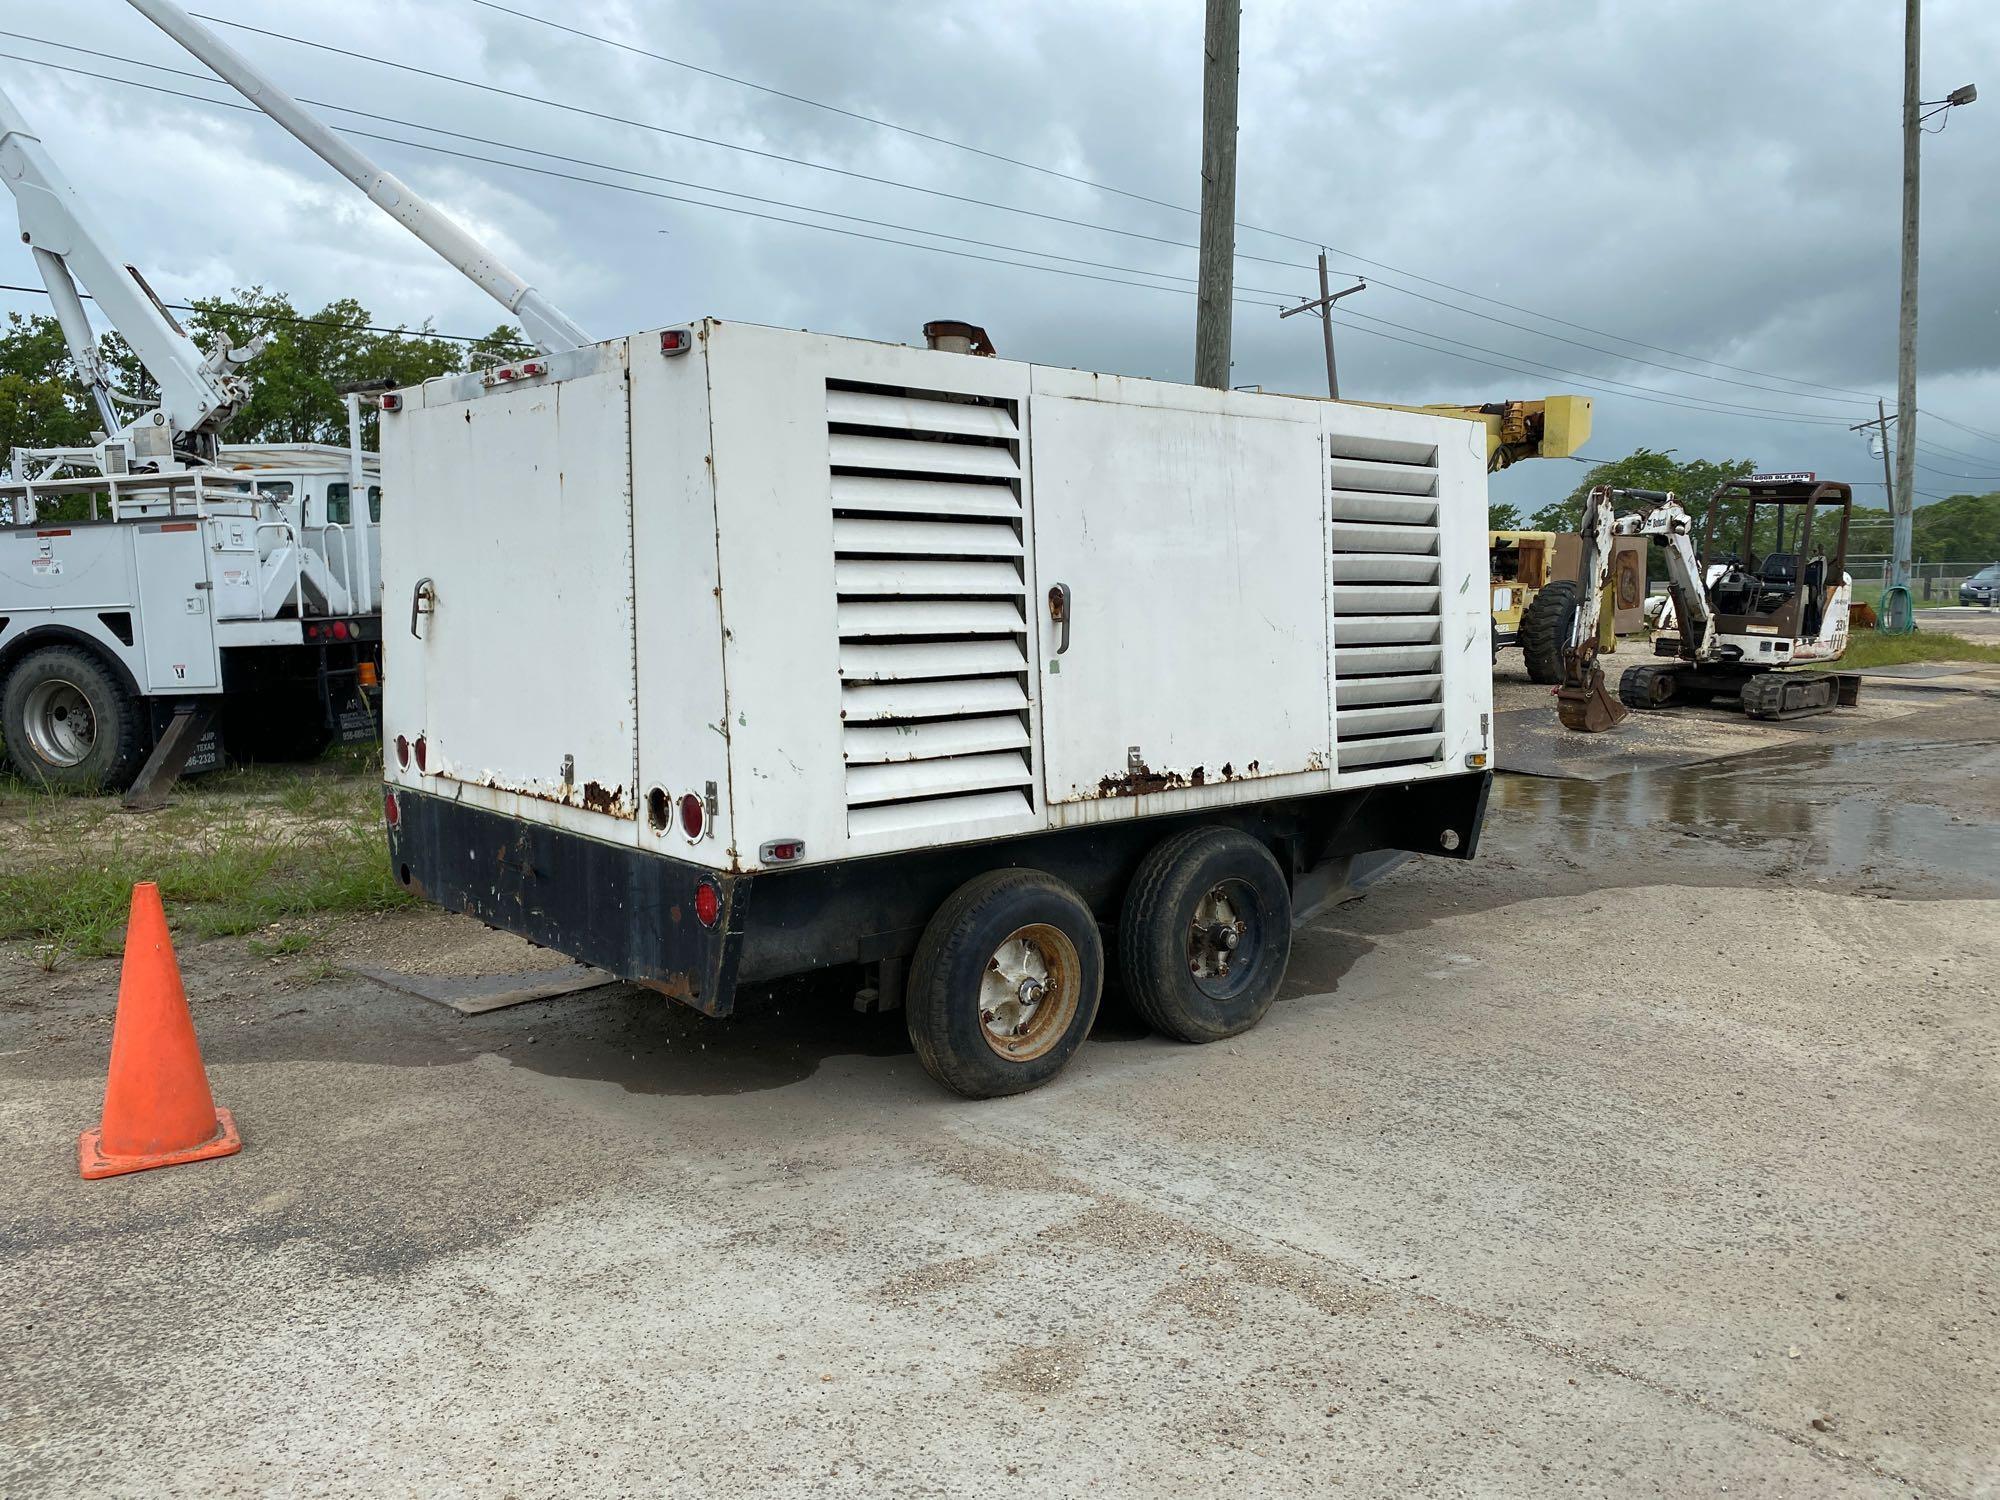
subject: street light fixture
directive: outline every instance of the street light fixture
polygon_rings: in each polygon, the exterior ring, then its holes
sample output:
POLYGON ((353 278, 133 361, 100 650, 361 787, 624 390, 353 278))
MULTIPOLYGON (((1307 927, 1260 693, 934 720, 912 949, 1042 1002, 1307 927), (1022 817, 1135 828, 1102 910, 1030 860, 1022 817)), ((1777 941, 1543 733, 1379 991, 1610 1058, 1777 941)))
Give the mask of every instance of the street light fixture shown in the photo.
POLYGON ((1924 112, 1919 118, 1924 122, 1943 114, 1952 108, 1972 104, 1978 97, 1976 86, 1969 84, 1953 90, 1942 100, 1921 102, 1920 107, 1924 112))

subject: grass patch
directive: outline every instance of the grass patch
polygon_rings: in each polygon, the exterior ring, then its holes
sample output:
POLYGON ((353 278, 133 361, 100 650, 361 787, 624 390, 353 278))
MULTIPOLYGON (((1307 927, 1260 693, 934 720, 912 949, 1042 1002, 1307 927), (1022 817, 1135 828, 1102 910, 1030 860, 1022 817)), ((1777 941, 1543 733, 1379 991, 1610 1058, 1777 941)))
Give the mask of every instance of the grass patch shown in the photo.
MULTIPOLYGON (((1918 610, 1956 605, 1960 579, 1952 578, 1947 588, 1942 582, 1933 582, 1933 595, 1929 598, 1923 597, 1921 583, 1913 585, 1910 590, 1912 605, 1918 610)), ((1852 589, 1853 602, 1864 602, 1879 611, 1885 586, 1877 582, 1856 582, 1852 589)))
POLYGON ((1984 645, 1943 631, 1920 629, 1908 634, 1894 635, 1865 630, 1851 633, 1844 656, 1837 662, 1811 664, 1835 670, 1856 670, 1902 664, 1932 662, 2000 663, 2000 646, 1984 645))
MULTIPOLYGON (((411 901, 392 876, 380 822, 379 787, 370 781, 319 774, 279 781, 260 771, 246 774, 255 790, 214 786, 199 795, 183 796, 164 814, 135 818, 115 812, 115 801, 34 794, 0 795, 0 940, 27 940, 41 966, 52 970, 67 958, 115 954, 135 882, 157 881, 175 929, 201 937, 254 933, 288 917, 387 910, 411 901)), ((307 934, 292 934, 267 945, 271 954, 300 952, 312 941, 307 934)))

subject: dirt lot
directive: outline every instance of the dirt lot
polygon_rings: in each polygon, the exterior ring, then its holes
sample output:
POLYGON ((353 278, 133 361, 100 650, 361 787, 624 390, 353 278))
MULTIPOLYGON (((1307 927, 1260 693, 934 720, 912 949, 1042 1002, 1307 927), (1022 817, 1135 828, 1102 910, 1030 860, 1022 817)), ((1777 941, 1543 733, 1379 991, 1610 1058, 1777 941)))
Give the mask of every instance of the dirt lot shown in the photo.
POLYGON ((1287 999, 1256 1033, 1204 1050, 1166 1043, 1113 1015, 1053 1089, 977 1106, 941 1096, 910 1057, 897 1017, 861 1017, 808 988, 767 994, 719 1024, 623 986, 471 1018, 334 972, 348 956, 386 953, 444 968, 494 940, 421 909, 317 919, 185 943, 183 960, 214 1083, 247 1139, 238 1158, 89 1184, 75 1177, 75 1137, 98 1107, 116 965, 76 956, 46 974, 21 943, 0 973, 0 1494, 1035 1494, 1974 1495, 2000 1492, 2000 1017, 2000 699, 1910 687, 1885 712, 1817 721, 1811 735, 1746 757, 1590 779, 1501 778, 1476 862, 1417 861, 1300 935, 1287 999))

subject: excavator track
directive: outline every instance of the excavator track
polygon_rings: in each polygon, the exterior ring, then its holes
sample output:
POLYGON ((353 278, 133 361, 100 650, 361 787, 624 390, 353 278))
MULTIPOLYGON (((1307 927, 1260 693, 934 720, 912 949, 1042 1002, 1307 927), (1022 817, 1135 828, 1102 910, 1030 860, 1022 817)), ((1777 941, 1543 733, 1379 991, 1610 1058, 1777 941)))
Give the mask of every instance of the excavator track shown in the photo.
POLYGON ((1627 669, 1621 676, 1618 692, 1620 702, 1629 709, 1653 710, 1669 706, 1677 700, 1677 672, 1671 667, 1637 666, 1627 669))
POLYGON ((1843 703, 1853 704, 1858 681, 1848 673, 1789 671, 1766 673, 1753 677, 1744 683, 1741 693, 1742 709, 1749 717, 1766 720, 1789 720, 1831 712, 1843 703))

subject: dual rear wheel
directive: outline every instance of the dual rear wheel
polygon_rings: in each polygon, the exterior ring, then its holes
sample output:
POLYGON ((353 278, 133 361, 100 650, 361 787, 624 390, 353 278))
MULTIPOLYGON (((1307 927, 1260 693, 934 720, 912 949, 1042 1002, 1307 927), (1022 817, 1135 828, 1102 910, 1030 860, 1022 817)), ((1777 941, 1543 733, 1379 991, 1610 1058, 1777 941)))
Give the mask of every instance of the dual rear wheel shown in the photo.
MULTIPOLYGON (((911 963, 906 994, 907 1027, 920 1060, 934 1079, 964 1096, 982 1098, 1025 1092, 1051 1080, 1072 1058, 1097 1018, 1104 986, 1105 948, 1093 910, 1069 884, 1041 870, 1008 869, 983 873, 952 894, 927 926, 911 963)), ((1135 1008, 1155 1029, 1186 1042, 1207 1042, 1235 1035, 1256 1024, 1273 1003, 1290 954, 1290 891, 1278 863, 1266 846, 1238 830, 1205 826, 1170 837, 1147 855, 1128 888, 1117 926, 1119 975, 1135 1008)))

